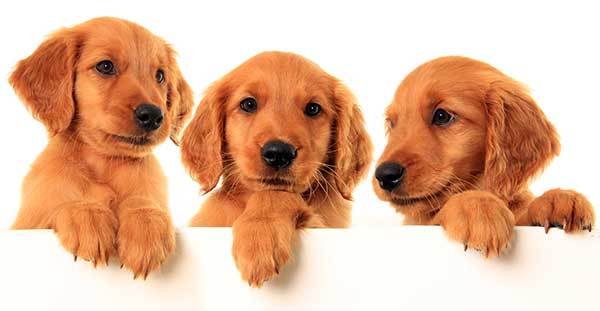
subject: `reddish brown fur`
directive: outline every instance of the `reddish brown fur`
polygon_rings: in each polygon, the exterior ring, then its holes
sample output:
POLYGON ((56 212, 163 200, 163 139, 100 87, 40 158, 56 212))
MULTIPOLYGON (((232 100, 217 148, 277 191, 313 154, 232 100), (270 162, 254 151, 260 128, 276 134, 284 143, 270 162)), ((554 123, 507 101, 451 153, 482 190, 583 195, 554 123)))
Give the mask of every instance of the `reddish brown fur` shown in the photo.
POLYGON ((22 205, 12 228, 19 229, 47 228, 55 230, 63 246, 75 256, 97 263, 106 264, 110 255, 118 254, 123 265, 132 270, 135 276, 143 276, 160 265, 173 250, 175 241, 174 230, 167 208, 166 182, 158 162, 151 153, 152 148, 169 137, 177 141, 177 134, 193 105, 192 93, 177 67, 173 49, 162 40, 140 26, 127 21, 113 18, 99 18, 54 33, 29 57, 19 62, 10 78, 10 83, 33 115, 45 125, 49 134, 48 145, 35 161, 23 184, 22 205), (148 145, 135 145, 117 140, 114 135, 135 137, 142 134, 134 122, 133 109, 142 102, 154 103, 166 113, 161 128, 147 135, 148 145), (95 69, 95 64, 106 59, 112 59, 119 73, 112 77, 102 77, 95 69), (161 85, 155 81, 155 73, 158 68, 165 70, 166 80, 161 85))
POLYGON ((233 226, 235 238, 233 253, 243 278, 258 287, 266 280, 272 277, 290 256, 292 237, 297 228, 321 224, 327 227, 347 227, 350 223, 350 196, 353 189, 365 173, 371 160, 371 143, 363 125, 363 118, 352 94, 340 81, 326 73, 315 64, 298 55, 279 52, 266 52, 253 57, 225 76, 208 89, 192 121, 184 133, 181 146, 183 162, 194 179, 200 183, 206 192, 214 189, 222 175, 222 185, 207 200, 199 212, 191 221, 191 226, 233 226), (283 172, 274 172, 262 162, 260 148, 273 138, 289 142, 298 148, 298 157, 289 169, 283 172), (250 115, 240 109, 240 101, 249 96, 257 98, 258 111, 250 115), (303 114, 305 105, 312 101, 319 103, 324 111, 314 119, 303 114), (284 178, 290 185, 275 186, 262 183, 260 178, 284 178))
POLYGON ((543 225, 547 228, 553 224, 561 224, 567 232, 591 228, 594 222, 594 214, 590 203, 579 193, 558 189, 549 191, 534 201, 528 187, 530 180, 541 172, 559 152, 560 148, 557 132, 522 85, 485 63, 462 57, 443 57, 421 65, 406 77, 397 90, 393 102, 387 110, 389 142, 378 163, 395 162, 406 166, 406 173, 401 186, 390 192, 383 191, 374 178, 373 183, 376 194, 383 200, 390 201, 395 208, 406 216, 405 224, 438 224, 443 226, 450 237, 470 247, 482 250, 487 255, 496 255, 507 246, 512 236, 514 225, 543 225), (441 127, 432 125, 432 114, 439 107, 456 115, 454 123, 441 127))

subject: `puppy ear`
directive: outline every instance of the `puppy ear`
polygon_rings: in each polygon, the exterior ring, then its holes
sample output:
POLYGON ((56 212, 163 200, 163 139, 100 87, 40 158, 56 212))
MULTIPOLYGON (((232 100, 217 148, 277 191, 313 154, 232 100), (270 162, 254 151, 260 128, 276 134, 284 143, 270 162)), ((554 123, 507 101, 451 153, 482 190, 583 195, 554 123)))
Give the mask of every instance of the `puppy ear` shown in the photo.
POLYGON ((75 107, 73 92, 75 77, 75 66, 77 58, 78 43, 72 30, 64 29, 52 35, 38 47, 36 51, 27 58, 20 61, 8 80, 17 94, 31 112, 33 116, 44 124, 51 136, 63 131, 70 125, 74 115, 75 107))
POLYGON ((488 189, 507 199, 524 188, 532 178, 539 174, 560 151, 560 143, 555 129, 522 85, 506 78, 492 83, 486 99, 487 115, 487 142, 483 186, 488 189))
POLYGON ((184 131, 181 142, 182 161, 192 178, 200 184, 205 192, 208 192, 215 188, 223 171, 223 158, 222 154, 223 148, 224 122, 223 106, 226 99, 218 83, 209 88, 197 109, 191 122, 184 131))
POLYGON ((334 93, 334 99, 337 112, 337 117, 335 121, 335 140, 331 149, 334 151, 335 181, 338 190, 344 198, 351 199, 351 195, 354 188, 367 172, 372 159, 372 144, 369 136, 364 126, 364 119, 354 96, 348 88, 340 82, 336 82, 334 93))
POLYGON ((193 94, 192 90, 184 78, 173 56, 171 58, 171 71, 174 76, 169 80, 168 101, 168 105, 171 106, 171 114, 173 117, 173 122, 171 128, 171 132, 170 139, 177 145, 179 145, 179 133, 185 123, 191 115, 191 113, 194 103, 193 94))

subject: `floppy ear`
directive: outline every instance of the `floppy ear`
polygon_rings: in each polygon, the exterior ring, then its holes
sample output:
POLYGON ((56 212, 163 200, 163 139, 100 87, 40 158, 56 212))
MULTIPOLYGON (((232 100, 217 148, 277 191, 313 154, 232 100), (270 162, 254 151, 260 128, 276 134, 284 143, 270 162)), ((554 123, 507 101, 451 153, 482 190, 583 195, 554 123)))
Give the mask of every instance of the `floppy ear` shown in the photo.
POLYGON ((27 58, 19 62, 8 80, 15 91, 36 119, 40 120, 45 126, 52 137, 68 128, 74 115, 75 107, 73 92, 75 77, 75 66, 77 58, 78 44, 74 34, 66 29, 56 32, 40 45, 34 53, 27 58))
POLYGON ((354 188, 358 183, 366 174, 372 159, 372 144, 369 136, 364 126, 364 120, 361 112, 357 104, 354 96, 348 88, 340 82, 336 82, 334 93, 334 99, 337 112, 337 117, 335 121, 335 140, 332 147, 334 152, 334 162, 336 174, 335 181, 338 190, 344 198, 351 199, 351 195, 354 188))
POLYGON ((218 83, 209 88, 196 111, 192 120, 184 131, 181 142, 182 161, 192 178, 200 184, 205 192, 208 192, 215 188, 223 171, 223 158, 222 154, 223 148, 224 122, 223 106, 226 99, 218 83))
POLYGON ((484 187, 506 199, 522 190, 532 178, 539 174, 560 151, 560 144, 555 128, 546 118, 535 102, 529 95, 523 86, 514 81, 506 80, 501 80, 492 83, 486 98, 487 114, 487 142, 484 175, 484 187))
POLYGON ((171 107, 171 115, 173 116, 173 120, 170 137, 173 142, 177 145, 179 145, 179 133, 187 120, 190 116, 194 104, 193 93, 190 87, 184 78, 173 56, 171 56, 171 71, 174 76, 170 79, 168 88, 168 103, 171 107))

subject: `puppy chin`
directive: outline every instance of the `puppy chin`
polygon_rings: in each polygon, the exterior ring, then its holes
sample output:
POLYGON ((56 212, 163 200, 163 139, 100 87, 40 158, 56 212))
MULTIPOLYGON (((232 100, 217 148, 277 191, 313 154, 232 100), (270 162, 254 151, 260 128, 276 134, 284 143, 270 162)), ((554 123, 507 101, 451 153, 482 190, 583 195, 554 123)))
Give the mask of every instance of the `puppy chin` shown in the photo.
POLYGON ((256 191, 283 191, 292 192, 294 187, 293 181, 281 178, 271 177, 258 177, 254 178, 248 177, 243 177, 244 184, 249 190, 256 191))
POLYGON ((82 132, 81 131, 80 136, 83 142, 97 152, 108 156, 127 157, 139 158, 147 155, 152 152, 152 150, 166 139, 163 135, 156 135, 157 133, 153 135, 132 135, 112 134, 108 131, 97 130, 90 133, 82 132))
POLYGON ((126 146, 138 147, 151 146, 156 144, 155 140, 151 137, 146 135, 140 136, 128 136, 116 135, 112 134, 111 136, 110 134, 110 139, 115 140, 113 141, 119 142, 126 146))
POLYGON ((255 177, 242 176, 242 182, 246 188, 252 191, 281 191, 297 193, 301 193, 308 189, 308 186, 303 184, 292 178, 288 177, 267 176, 255 177))
POLYGON ((155 144, 134 144, 123 142, 115 142, 113 143, 104 144, 104 146, 96 146, 96 149, 101 149, 104 154, 111 156, 117 156, 137 158, 145 157, 153 151, 155 144))
POLYGON ((380 200, 389 202, 396 211, 406 215, 414 215, 426 212, 432 212, 442 207, 445 202, 450 195, 445 187, 436 191, 426 192, 414 195, 410 193, 404 192, 398 193, 398 191, 388 192, 381 189, 375 179, 373 185, 376 195, 380 200))

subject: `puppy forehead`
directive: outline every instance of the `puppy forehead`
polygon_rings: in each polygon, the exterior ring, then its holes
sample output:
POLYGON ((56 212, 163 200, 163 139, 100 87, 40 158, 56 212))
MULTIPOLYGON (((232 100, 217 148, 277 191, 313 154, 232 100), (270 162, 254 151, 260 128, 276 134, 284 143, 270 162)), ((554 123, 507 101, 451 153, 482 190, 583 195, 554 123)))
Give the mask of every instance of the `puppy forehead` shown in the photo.
POLYGON ((239 86, 240 91, 251 93, 256 96, 262 97, 297 96, 322 96, 329 100, 333 93, 329 79, 317 76, 313 77, 298 77, 294 78, 286 76, 291 72, 275 72, 255 71, 252 75, 240 81, 239 86))
POLYGON ((74 28, 77 31, 82 35, 84 42, 82 49, 82 56, 115 58, 122 61, 135 62, 140 62, 161 63, 167 61, 167 46, 164 41, 141 26, 131 22, 114 18, 101 18, 91 20, 74 28))
POLYGON ((259 93, 252 95, 269 97, 276 96, 321 96, 329 98, 333 96, 333 85, 334 79, 328 74, 315 64, 300 56, 291 53, 275 52, 266 52, 258 55, 252 58, 234 70, 231 74, 231 79, 243 92, 252 92, 259 93))
POLYGON ((312 74, 321 75, 325 73, 317 64, 300 55, 292 53, 275 51, 268 52, 263 52, 252 57, 237 68, 240 69, 248 68, 253 69, 260 68, 274 70, 279 69, 280 72, 294 72, 300 74, 312 74))
POLYGON ((485 98, 490 83, 498 73, 493 67, 481 62, 462 57, 443 57, 424 64, 418 67, 407 76, 396 90, 393 103, 388 110, 388 115, 404 114, 408 111, 434 109, 438 104, 442 103, 457 109, 475 113, 479 111, 485 98))

